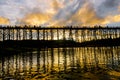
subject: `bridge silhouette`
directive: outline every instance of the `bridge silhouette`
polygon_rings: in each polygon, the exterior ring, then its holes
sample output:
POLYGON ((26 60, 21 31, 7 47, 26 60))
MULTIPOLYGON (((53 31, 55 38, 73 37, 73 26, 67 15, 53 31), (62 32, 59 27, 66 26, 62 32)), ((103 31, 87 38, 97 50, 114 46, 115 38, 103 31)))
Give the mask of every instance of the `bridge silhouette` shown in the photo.
POLYGON ((105 39, 110 38, 114 39, 115 38, 119 38, 120 36, 120 28, 118 27, 96 27, 92 28, 88 27, 57 27, 59 28, 51 27, 37 27, 33 26, 35 27, 24 26, 24 27, 17 26, 15 27, 7 26, 5 27, 0 27, 0 41, 9 40, 73 40, 78 42, 91 41, 89 40, 105 39))
POLYGON ((1 42, 13 40, 11 41, 21 41, 30 40, 32 41, 36 40, 41 41, 46 41, 63 40, 65 41, 70 40, 76 42, 82 43, 83 42, 96 40, 109 39, 115 39, 120 38, 120 28, 118 27, 40 27, 32 26, 34 27, 28 26, 22 26, 24 27, 18 26, 13 27, 9 26, 3 27, 1 25, 0 30, 0 40, 1 42))

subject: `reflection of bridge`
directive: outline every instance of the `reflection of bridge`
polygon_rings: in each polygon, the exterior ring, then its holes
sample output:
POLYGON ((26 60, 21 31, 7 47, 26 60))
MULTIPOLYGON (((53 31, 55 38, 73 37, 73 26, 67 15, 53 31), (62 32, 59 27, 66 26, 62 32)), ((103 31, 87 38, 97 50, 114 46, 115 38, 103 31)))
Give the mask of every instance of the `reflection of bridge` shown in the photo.
POLYGON ((115 69, 119 70, 120 60, 120 47, 100 47, 102 48, 94 47, 83 47, 79 48, 44 48, 40 50, 39 49, 36 51, 31 52, 19 53, 12 52, 16 54, 15 55, 4 57, 2 54, 0 57, 0 79, 3 80, 8 80, 10 79, 5 79, 5 77, 7 78, 12 77, 19 80, 19 79, 23 80, 25 80, 20 78, 26 78, 29 80, 31 80, 31 78, 35 78, 39 77, 40 78, 40 80, 42 80, 41 78, 45 78, 43 77, 45 76, 47 76, 52 72, 57 74, 57 72, 64 72, 64 73, 70 71, 77 70, 79 73, 84 71, 88 72, 89 71, 93 71, 98 70, 98 72, 100 68, 104 69, 106 73, 106 71, 105 69, 111 70, 115 69), (43 75, 43 74, 47 74, 47 75, 43 75), (42 77, 40 77, 38 76, 44 76, 42 77))
POLYGON ((92 40, 103 39, 112 38, 112 39, 120 37, 120 28, 116 27, 108 28, 110 27, 100 28, 102 27, 90 28, 86 27, 85 29, 85 27, 81 28, 75 27, 67 27, 57 28, 51 27, 53 28, 46 27, 48 28, 34 27, 26 27, 28 26, 23 27, 15 26, 17 27, 13 27, 7 26, 9 27, 0 27, 0 41, 9 40, 73 40, 77 42, 89 41, 92 40))

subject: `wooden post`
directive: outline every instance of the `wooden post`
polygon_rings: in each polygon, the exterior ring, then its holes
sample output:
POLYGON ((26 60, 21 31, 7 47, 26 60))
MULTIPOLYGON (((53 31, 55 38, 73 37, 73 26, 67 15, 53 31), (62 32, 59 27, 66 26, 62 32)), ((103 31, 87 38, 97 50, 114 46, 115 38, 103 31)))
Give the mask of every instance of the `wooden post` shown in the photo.
POLYGON ((53 40, 53 30, 51 29, 50 28, 51 32, 51 40, 53 40))
POLYGON ((69 30, 69 39, 72 40, 73 40, 72 30, 70 28, 69 30))
POLYGON ((78 42, 79 42, 79 37, 78 30, 75 30, 75 41, 78 42))
POLYGON ((3 37, 2 33, 2 29, 0 29, 0 41, 2 41, 3 37))
POLYGON ((25 29, 22 29, 23 35, 23 40, 25 40, 25 29))
POLYGON ((84 32, 85 31, 81 30, 81 42, 85 41, 84 40, 84 32))
POLYGON ((48 35, 48 31, 46 31, 46 32, 47 41, 49 36, 48 35))
POLYGON ((8 40, 10 40, 10 33, 11 29, 8 29, 8 40))
POLYGON ((65 29, 63 29, 63 40, 67 39, 65 37, 65 29))
POLYGON ((96 35, 97 37, 96 32, 96 31, 95 29, 93 33, 94 39, 95 40, 97 39, 96 35))
POLYGON ((45 29, 43 29, 43 40, 45 40, 45 29))
MULTIPOLYGON (((23 40, 26 40, 27 38, 27 29, 23 28, 25 29, 21 29, 23 30, 23 40)), ((30 38, 30 35, 29 36, 30 38)))
POLYGON ((18 34, 19 32, 18 31, 20 30, 16 29, 16 40, 20 40, 18 38, 18 34))
POLYGON ((116 31, 116 38, 118 38, 118 28, 116 31))
POLYGON ((14 32, 15 34, 14 29, 12 29, 13 33, 12 32, 13 38, 14 41, 14 32))
POLYGON ((57 28, 57 40, 59 40, 59 33, 57 28))
POLYGON ((106 39, 108 39, 109 30, 107 28, 106 33, 106 39))
POLYGON ((18 35, 20 41, 21 39, 21 33, 19 28, 18 30, 18 35))
POLYGON ((118 31, 118 36, 120 39, 120 28, 118 31))
POLYGON ((5 28, 3 28, 3 42, 5 39, 5 28))
POLYGON ((39 40, 39 29, 37 29, 37 40, 39 40))

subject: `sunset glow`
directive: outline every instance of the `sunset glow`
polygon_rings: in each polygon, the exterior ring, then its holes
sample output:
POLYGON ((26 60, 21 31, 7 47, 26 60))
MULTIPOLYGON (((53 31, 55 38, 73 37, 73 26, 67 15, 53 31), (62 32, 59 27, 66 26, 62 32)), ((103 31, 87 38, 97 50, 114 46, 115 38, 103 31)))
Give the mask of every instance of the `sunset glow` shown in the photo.
POLYGON ((115 24, 117 23, 118 25, 120 22, 120 1, 118 0, 100 0, 102 1, 94 0, 43 0, 24 0, 18 1, 20 0, 3 0, 1 1, 0 2, 0 24, 5 25, 3 24, 16 25, 29 25, 46 26, 67 26, 71 25, 78 26, 88 26, 101 25, 103 26, 115 24))

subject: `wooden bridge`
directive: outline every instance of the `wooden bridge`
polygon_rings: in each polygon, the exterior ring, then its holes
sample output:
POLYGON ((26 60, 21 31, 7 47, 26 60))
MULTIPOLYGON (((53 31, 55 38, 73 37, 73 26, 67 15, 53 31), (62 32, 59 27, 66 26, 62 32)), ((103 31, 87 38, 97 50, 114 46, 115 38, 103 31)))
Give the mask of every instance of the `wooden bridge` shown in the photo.
POLYGON ((96 27, 92 28, 88 27, 57 27, 59 28, 51 27, 34 27, 36 26, 32 27, 26 26, 22 27, 18 26, 13 27, 9 26, 3 27, 1 25, 0 30, 0 41, 11 40, 73 40, 77 42, 81 42, 95 40, 104 39, 113 38, 111 39, 119 38, 120 36, 120 28, 118 27, 96 27))

